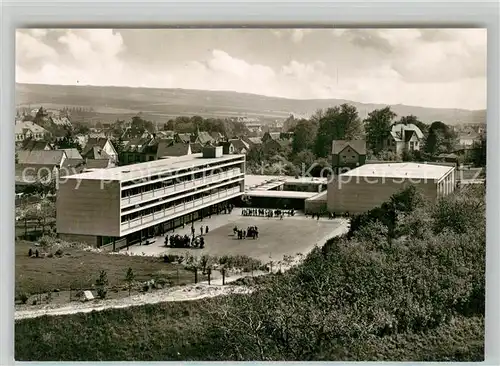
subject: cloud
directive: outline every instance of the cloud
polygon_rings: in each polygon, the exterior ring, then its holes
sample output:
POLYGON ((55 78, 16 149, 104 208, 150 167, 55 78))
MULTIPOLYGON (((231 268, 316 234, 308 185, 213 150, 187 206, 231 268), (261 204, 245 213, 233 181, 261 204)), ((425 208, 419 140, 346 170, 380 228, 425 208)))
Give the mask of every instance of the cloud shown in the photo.
POLYGON ((55 49, 47 45, 41 41, 31 33, 25 33, 17 32, 16 35, 16 62, 22 64, 29 61, 34 60, 38 60, 52 62, 56 60, 58 56, 58 54, 55 49))
POLYGON ((218 90, 224 90, 300 99, 330 98, 347 99, 360 102, 396 103, 437 107, 484 108, 486 101, 486 34, 484 30, 354 29, 330 29, 324 30, 300 29, 246 30, 240 34, 238 30, 211 31, 161 32, 161 37, 153 38, 154 31, 128 31, 104 29, 72 29, 68 30, 30 30, 18 31, 16 37, 16 81, 29 83, 101 85, 218 90), (136 57, 146 52, 148 56, 136 57))
POLYGON ((305 36, 310 33, 311 33, 312 30, 308 29, 296 29, 292 31, 292 33, 291 37, 293 42, 296 43, 300 43, 304 37, 305 36))

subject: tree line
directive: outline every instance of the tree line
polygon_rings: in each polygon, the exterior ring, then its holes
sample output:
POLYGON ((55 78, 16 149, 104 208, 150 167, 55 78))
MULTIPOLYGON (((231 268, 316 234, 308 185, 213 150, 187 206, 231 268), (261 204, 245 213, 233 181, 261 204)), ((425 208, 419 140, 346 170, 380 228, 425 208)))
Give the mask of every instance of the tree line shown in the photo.
MULTIPOLYGON (((294 133, 290 148, 284 148, 278 154, 281 158, 281 166, 285 166, 287 172, 297 172, 302 165, 311 166, 314 162, 319 166, 324 166, 331 153, 332 140, 352 140, 365 139, 367 144, 367 158, 378 160, 429 161, 435 160, 439 155, 453 152, 457 144, 457 135, 451 127, 440 121, 436 121, 429 125, 420 121, 415 115, 399 116, 388 107, 372 110, 365 119, 361 119, 355 106, 347 104, 316 111, 310 119, 303 119, 287 121, 288 130, 294 133), (412 124, 418 127, 424 135, 422 147, 416 151, 405 151, 401 157, 388 150, 385 143, 390 135, 392 126, 396 124, 408 125, 412 124)), ((265 165, 268 173, 276 170, 276 151, 267 153, 257 146, 248 155, 249 168, 258 171, 261 166, 265 165)), ((480 141, 474 144, 471 155, 467 157, 468 162, 481 166, 485 166, 486 154, 486 139, 483 134, 480 141)))

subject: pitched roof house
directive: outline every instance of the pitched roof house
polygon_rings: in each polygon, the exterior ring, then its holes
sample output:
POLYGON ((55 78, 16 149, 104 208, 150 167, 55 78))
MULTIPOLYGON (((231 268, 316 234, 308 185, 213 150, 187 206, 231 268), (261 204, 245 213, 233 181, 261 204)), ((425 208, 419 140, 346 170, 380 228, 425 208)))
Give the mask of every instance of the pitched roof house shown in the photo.
POLYGON ((202 153, 203 149, 203 145, 202 145, 199 143, 190 143, 191 153, 195 154, 196 153, 202 153))
POLYGON ((208 132, 204 131, 197 131, 197 133, 191 136, 191 142, 195 142, 199 143, 203 145, 209 144, 214 142, 214 140, 210 134, 208 132))
POLYGON ((466 147, 474 145, 474 143, 479 141, 481 137, 479 133, 478 133, 473 130, 469 130, 459 134, 458 141, 460 146, 462 147, 466 147))
POLYGON ((32 184, 47 177, 55 178, 67 158, 65 152, 62 150, 19 150, 17 154, 18 159, 18 164, 16 164, 16 173, 15 182, 16 186, 22 186, 32 184))
POLYGON ((28 121, 16 121, 15 126, 15 142, 21 142, 29 138, 36 140, 40 140, 51 134, 47 130, 40 126, 32 122, 28 121))
POLYGON ((181 143, 188 143, 192 142, 191 139, 191 134, 187 133, 177 133, 175 136, 175 138, 176 142, 181 143))
POLYGON ((280 139, 281 138, 280 133, 281 132, 266 132, 262 137, 262 143, 266 143, 271 140, 275 140, 276 141, 280 139))
POLYGON ((392 127, 388 137, 385 142, 385 148, 399 155, 406 151, 412 151, 419 150, 423 142, 424 136, 420 128, 413 124, 396 124, 392 126, 392 127))
POLYGON ((223 148, 223 153, 226 154, 246 154, 250 148, 249 145, 240 139, 228 139, 230 140, 220 143, 223 148))
POLYGON ((59 126, 72 126, 72 125, 68 117, 65 117, 54 116, 50 117, 51 122, 59 126))
POLYGON ((351 169, 365 164, 366 160, 366 140, 334 140, 332 143, 332 166, 333 170, 337 173, 346 168, 351 169))
POLYGON ((118 155, 111 141, 107 138, 89 138, 82 152, 82 156, 88 159, 111 159, 114 164, 118 161, 118 155))
POLYGON ((262 138, 258 137, 246 137, 246 136, 241 139, 246 142, 251 147, 256 145, 260 145, 263 143, 262 138))
POLYGON ((222 133, 218 132, 211 132, 210 134, 214 141, 219 142, 223 140, 224 139, 224 135, 223 137, 222 133))
POLYGON ((76 148, 71 148, 67 149, 60 149, 58 150, 62 150, 65 152, 68 159, 78 159, 83 160, 82 156, 76 148))
POLYGON ((28 151, 35 150, 53 150, 53 149, 50 143, 43 141, 30 140, 32 139, 28 140, 25 140, 22 145, 21 148, 23 150, 30 150, 28 151))
POLYGON ((159 159, 163 158, 183 156, 185 155, 189 155, 192 153, 191 148, 191 144, 178 143, 174 143, 169 145, 164 144, 160 144, 158 151, 158 155, 157 153, 159 159))

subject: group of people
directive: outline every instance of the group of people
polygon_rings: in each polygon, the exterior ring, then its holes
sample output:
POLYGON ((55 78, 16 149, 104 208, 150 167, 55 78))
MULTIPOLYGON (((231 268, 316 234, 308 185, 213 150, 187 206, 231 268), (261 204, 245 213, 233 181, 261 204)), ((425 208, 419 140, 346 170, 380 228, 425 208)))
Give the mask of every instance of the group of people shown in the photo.
MULTIPOLYGON (((209 230, 208 224, 207 226, 203 227, 202 225, 200 228, 200 235, 203 236, 204 234, 208 234, 209 230)), ((192 225, 191 228, 191 232, 193 237, 195 236, 195 232, 196 232, 194 225, 192 225)))
POLYGON ((187 235, 182 235, 177 234, 169 236, 165 235, 165 246, 169 246, 173 248, 198 248, 203 249, 205 244, 204 238, 203 236, 195 237, 194 234, 191 238, 187 235))
POLYGON ((247 230, 242 229, 239 229, 236 225, 233 230, 234 235, 237 235, 238 239, 243 239, 247 238, 258 239, 258 230, 257 226, 251 226, 246 229, 247 230))
MULTIPOLYGON (((326 215, 327 214, 329 219, 336 219, 337 217, 341 217, 348 218, 349 216, 349 212, 346 212, 342 214, 338 214, 330 212, 329 212, 324 215, 326 215)), ((317 218, 318 221, 321 215, 322 217, 322 214, 318 213, 312 213, 311 215, 312 219, 317 218)), ((307 218, 307 214, 306 212, 306 216, 307 218)))
POLYGON ((294 216, 296 211, 292 208, 291 210, 287 210, 275 209, 276 210, 268 209, 256 209, 248 208, 242 210, 242 215, 245 216, 251 216, 266 217, 270 218, 274 217, 278 217, 283 220, 284 215, 290 216, 294 216))

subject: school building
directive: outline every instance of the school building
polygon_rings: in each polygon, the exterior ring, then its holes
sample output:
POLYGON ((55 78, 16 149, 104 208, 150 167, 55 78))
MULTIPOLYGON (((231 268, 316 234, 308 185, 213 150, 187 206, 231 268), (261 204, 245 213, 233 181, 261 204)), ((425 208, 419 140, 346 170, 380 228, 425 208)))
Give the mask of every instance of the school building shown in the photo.
POLYGON ((179 226, 219 212, 244 193, 245 155, 224 155, 221 147, 210 147, 203 148, 202 153, 169 158, 119 167, 97 170, 61 178, 58 189, 56 202, 57 212, 56 222, 58 235, 65 240, 83 242, 95 247, 112 246, 113 250, 136 243, 156 234, 165 232, 179 226))

